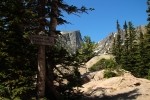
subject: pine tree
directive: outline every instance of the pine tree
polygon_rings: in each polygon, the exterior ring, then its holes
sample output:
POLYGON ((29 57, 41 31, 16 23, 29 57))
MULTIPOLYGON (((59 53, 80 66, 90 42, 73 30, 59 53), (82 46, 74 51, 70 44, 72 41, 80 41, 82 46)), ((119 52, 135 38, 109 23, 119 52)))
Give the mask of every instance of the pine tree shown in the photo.
POLYGON ((121 59, 122 65, 123 68, 127 68, 128 64, 128 60, 129 48, 129 42, 128 31, 128 27, 126 22, 125 20, 124 27, 123 26, 125 33, 124 43, 123 47, 124 49, 123 50, 121 59))
POLYGON ((128 23, 128 27, 125 21, 124 27, 125 33, 125 39, 123 47, 125 49, 121 50, 123 51, 121 59, 123 61, 121 61, 123 68, 127 70, 132 72, 132 74, 138 77, 144 77, 144 72, 145 74, 144 68, 145 70, 144 66, 145 67, 143 63, 144 63, 143 57, 145 56, 144 52, 144 48, 143 35, 142 31, 140 31, 140 35, 138 39, 137 37, 138 37, 137 33, 138 34, 135 30, 135 29, 132 23, 130 22, 128 23))
POLYGON ((88 36, 84 36, 83 41, 81 48, 77 51, 77 55, 79 59, 79 62, 83 63, 86 62, 91 59, 94 55, 93 51, 95 46, 95 43, 90 40, 92 39, 88 36))
POLYGON ((136 35, 135 28, 134 27, 132 23, 133 22, 128 22, 128 28, 129 34, 128 32, 129 36, 129 46, 130 44, 129 48, 132 52, 133 45, 134 47, 133 43, 136 38, 135 39, 136 35))
POLYGON ((150 73, 149 69, 150 71, 150 61, 149 63, 150 59, 149 57, 150 55, 150 51, 149 53, 150 49, 150 0, 147 0, 147 2, 148 8, 146 12, 147 12, 148 16, 147 20, 148 22, 147 27, 146 25, 146 29, 147 31, 145 35, 144 33, 144 45, 145 43, 144 47, 146 52, 146 56, 144 57, 145 63, 145 68, 146 66, 145 72, 149 73, 148 74, 148 78, 150 75, 149 71, 150 73))
POLYGON ((118 20, 117 21, 117 34, 116 41, 116 45, 115 50, 116 48, 116 53, 115 58, 117 63, 120 64, 121 63, 120 59, 121 61, 121 42, 122 44, 121 35, 121 30, 118 20))
POLYGON ((129 21, 128 26, 126 22, 125 23, 123 27, 124 27, 124 40, 122 44, 123 45, 120 45, 121 50, 120 57, 120 65, 126 70, 131 71, 134 75, 139 76, 140 76, 139 68, 137 67, 138 65, 139 59, 140 61, 139 50, 138 52, 139 47, 138 40, 137 42, 136 36, 136 32, 134 27, 132 23, 130 22, 129 21), (134 73, 137 72, 139 73, 134 73))
MULTIPOLYGON (((113 41, 112 48, 112 54, 115 55, 116 55, 116 40, 115 36, 114 36, 113 41)), ((114 34, 112 35, 116 35, 114 34)))
MULTIPOLYGON (((150 1, 149 0, 147 1, 148 9, 147 11, 148 15, 148 20, 147 18, 148 22, 148 25, 146 27, 147 31, 145 35, 144 34, 145 41, 144 41, 146 45, 145 47, 147 51, 148 51, 150 50, 150 1)), ((150 54, 150 52, 148 52, 147 52, 147 56, 149 56, 150 54)), ((149 57, 147 57, 147 60, 149 60, 149 57)), ((149 63, 148 66, 150 65, 149 63)))
POLYGON ((30 43, 29 39, 26 37, 29 32, 31 32, 31 30, 29 30, 30 26, 28 26, 28 21, 33 19, 35 15, 31 15, 32 11, 31 13, 27 6, 26 8, 25 6, 26 4, 21 1, 16 0, 10 1, 12 0, 2 0, 0 6, 0 23, 1 21, 0 28, 0 55, 0 83, 4 88, 4 92, 0 93, 0 97, 4 97, 12 100, 13 99, 17 99, 17 98, 21 99, 25 98, 29 98, 34 95, 35 91, 35 87, 34 83, 35 81, 36 67, 34 66, 37 66, 36 61, 36 47, 32 46, 30 43))
POLYGON ((136 64, 136 59, 134 59, 136 50, 135 47, 136 49, 135 45, 136 46, 135 40, 136 40, 135 36, 136 36, 135 28, 134 27, 132 23, 133 22, 128 22, 128 48, 129 46, 128 51, 129 49, 128 56, 128 66, 126 66, 126 69, 132 72, 134 72, 135 62, 136 64))
POLYGON ((139 46, 138 50, 139 54, 139 58, 136 60, 138 60, 137 64, 138 68, 137 74, 138 72, 140 77, 144 77, 147 76, 148 70, 147 72, 148 69, 146 67, 146 61, 145 63, 146 59, 145 59, 147 55, 146 56, 146 51, 144 47, 145 47, 144 44, 145 46, 144 40, 144 36, 141 30, 141 29, 140 27, 140 31, 139 42, 139 46))
MULTIPOLYGON (((86 11, 90 9, 87 9, 87 8, 83 6, 80 8, 77 7, 73 5, 69 5, 63 2, 63 0, 53 0, 51 1, 46 5, 50 6, 50 10, 51 9, 49 13, 50 18, 49 27, 49 32, 51 36, 57 37, 60 33, 56 30, 57 26, 57 25, 67 23, 67 21, 62 18, 63 14, 62 16, 62 11, 64 11, 68 13, 68 14, 77 13, 81 13, 88 12, 86 11)), ((55 78, 54 77, 54 70, 56 67, 56 63, 53 63, 56 61, 54 61, 55 59, 50 56, 47 56, 47 61, 48 59, 47 63, 48 61, 46 68, 47 66, 46 70, 47 68, 47 73, 46 73, 48 77, 46 80, 47 88, 46 88, 48 92, 47 91, 47 95, 50 97, 48 98, 59 100, 60 98, 60 92, 59 94, 55 87, 53 82, 55 78)), ((53 53, 51 49, 51 47, 49 47, 50 51, 49 53, 51 54, 53 53)), ((91 8, 90 10, 92 10, 91 8)))
MULTIPOLYGON (((1 86, 4 87, 8 90, 5 94, 0 93, 0 95, 4 96, 10 99, 14 99, 16 97, 23 99, 28 98, 29 100, 31 96, 35 96, 35 87, 34 83, 36 83, 35 76, 37 74, 36 70, 37 47, 30 44, 29 36, 35 34, 37 34, 42 31, 49 35, 50 36, 54 36, 56 39, 58 34, 61 34, 56 29, 56 25, 67 23, 67 21, 63 19, 62 11, 66 11, 68 14, 77 13, 81 14, 79 13, 87 12, 87 8, 83 6, 83 7, 79 8, 73 5, 69 5, 63 2, 65 1, 62 0, 29 0, 2 0, 0 6, 0 30, 1 28, 0 34, 1 32, 0 41, 0 70, 1 68, 0 77, 1 86)), ((46 67, 46 89, 47 89, 46 93, 53 99, 59 100, 59 95, 53 82, 55 78, 54 73, 54 68, 56 68, 56 63, 53 62, 57 59, 55 57, 47 56, 46 55, 47 60, 46 67)), ((40 94, 37 96, 42 99, 45 95, 45 86, 41 85, 43 90, 39 90, 40 94)), ((45 49, 50 51, 49 55, 53 53, 52 47, 49 47, 45 49)), ((44 80, 43 83, 44 85, 44 80)))

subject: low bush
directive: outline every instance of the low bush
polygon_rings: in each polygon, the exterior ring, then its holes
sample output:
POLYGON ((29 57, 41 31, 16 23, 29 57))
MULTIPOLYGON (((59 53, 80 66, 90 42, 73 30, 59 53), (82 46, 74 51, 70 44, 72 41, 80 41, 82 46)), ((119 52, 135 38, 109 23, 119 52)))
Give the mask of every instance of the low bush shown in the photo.
POLYGON ((112 59, 104 59, 104 58, 100 60, 90 68, 88 69, 93 72, 93 71, 97 71, 103 69, 108 69, 106 68, 113 69, 117 66, 116 62, 112 59))
POLYGON ((111 70, 105 70, 104 73, 104 78, 109 78, 117 76, 117 74, 111 70))

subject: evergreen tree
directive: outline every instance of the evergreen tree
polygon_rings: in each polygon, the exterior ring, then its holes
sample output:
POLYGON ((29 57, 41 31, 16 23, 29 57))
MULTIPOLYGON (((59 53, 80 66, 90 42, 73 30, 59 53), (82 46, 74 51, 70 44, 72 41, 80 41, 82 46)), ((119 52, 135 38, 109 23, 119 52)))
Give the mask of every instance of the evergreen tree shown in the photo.
POLYGON ((149 69, 147 69, 145 64, 147 63, 145 61, 147 60, 145 59, 147 55, 146 56, 146 51, 144 47, 145 43, 144 42, 144 38, 143 34, 141 30, 141 29, 140 27, 140 31, 139 42, 139 46, 138 50, 139 54, 139 58, 136 60, 138 60, 137 64, 138 68, 137 74, 138 72, 140 77, 144 77, 147 76, 148 71, 147 70, 149 69))
MULTIPOLYGON (((29 8, 24 6, 27 5, 23 2, 18 0, 10 1, 12 0, 2 0, 0 6, 0 23, 1 21, 0 28, 0 55, 0 85, 4 87, 3 89, 3 93, 0 93, 0 97, 6 97, 2 99, 6 99, 7 98, 11 100, 14 99, 20 99, 29 98, 34 95, 35 95, 35 88, 34 81, 35 83, 36 65, 37 67, 36 60, 36 49, 37 48, 32 45, 31 46, 29 39, 25 36, 30 32, 31 32, 30 28, 28 21, 33 19, 35 15, 31 15, 32 12, 28 9, 29 8)), ((32 21, 31 24, 33 24, 32 21)))
POLYGON ((129 48, 131 52, 132 50, 134 45, 133 44, 135 39, 136 41, 136 32, 134 27, 132 23, 133 22, 128 22, 128 28, 129 34, 128 32, 129 36, 129 48))
MULTIPOLYGON (((113 41, 112 48, 112 54, 115 55, 116 55, 116 40, 115 36, 114 36, 113 41)), ((114 34, 112 35, 116 35, 114 34)))
POLYGON ((88 36, 84 36, 83 41, 81 48, 77 51, 77 55, 79 59, 79 62, 84 63, 82 62, 86 62, 91 59, 94 55, 93 51, 95 46, 95 43, 90 40, 92 39, 88 36))
MULTIPOLYGON (((81 8, 77 8, 79 7, 73 5, 69 5, 63 2, 65 1, 62 0, 51 0, 53 1, 49 1, 48 5, 49 5, 51 10, 50 10, 49 14, 50 18, 49 27, 49 31, 50 35, 54 36, 58 36, 56 35, 61 34, 56 30, 57 26, 57 25, 67 23, 67 21, 62 18, 63 14, 62 16, 62 11, 64 11, 68 13, 68 14, 79 13, 83 13, 88 11, 86 10, 93 10, 91 9, 87 9, 87 8, 83 6, 81 8)), ((48 88, 46 88, 48 92, 47 91, 47 95, 52 99, 56 99, 59 100, 60 98, 60 92, 59 94, 55 87, 53 82, 55 78, 54 77, 54 69, 56 68, 56 64, 54 62, 54 58, 50 57, 52 56, 47 56, 48 59, 46 69, 47 69, 47 73, 46 73, 48 77, 46 81, 47 87, 48 88)), ((51 49, 51 47, 49 47, 50 51, 49 49, 50 53, 49 51, 50 54, 53 53, 51 49)))
POLYGON ((145 35, 144 33, 144 45, 145 43, 144 47, 146 52, 145 53, 146 56, 144 57, 145 63, 145 67, 146 69, 145 70, 148 74, 148 78, 150 76, 149 71, 150 73, 149 69, 150 71, 150 61, 149 63, 150 59, 149 55, 150 57, 150 51, 149 53, 150 49, 150 0, 147 0, 147 2, 148 8, 146 12, 147 12, 148 16, 147 20, 148 22, 147 27, 146 25, 146 30, 147 30, 145 35))
POLYGON ((122 51, 120 58, 121 58, 120 63, 124 69, 128 70, 132 72, 133 72, 134 68, 135 70, 134 66, 136 65, 136 59, 135 59, 137 51, 136 53, 137 46, 136 39, 136 34, 135 29, 132 23, 130 22, 128 22, 128 26, 126 22, 125 22, 123 27, 124 29, 124 40, 121 46, 119 47, 124 48, 120 51, 122 51))
MULTIPOLYGON (((8 88, 3 88, 3 93, 0 93, 1 97, 6 97, 10 99, 15 99, 13 98, 17 97, 21 99, 26 99, 26 98, 30 99, 30 97, 35 96, 35 87, 34 83, 36 83, 35 75, 37 74, 36 66, 37 66, 36 62, 37 56, 37 46, 34 46, 30 44, 29 37, 30 35, 37 34, 42 31, 49 35, 50 36, 54 36, 56 39, 58 34, 61 34, 56 29, 56 25, 67 23, 67 21, 63 18, 62 11, 66 11, 68 14, 77 13, 81 14, 79 13, 87 12, 87 10, 93 10, 91 9, 87 9, 87 8, 83 6, 84 7, 79 8, 73 5, 69 5, 63 2, 65 1, 61 0, 30 0, 2 0, 0 6, 0 30, 1 28, 0 35, 1 33, 0 40, 0 70, 1 68, 0 75, 0 83, 1 81, 0 87, 6 87, 8 88)), ((46 68, 46 76, 47 74, 46 81, 46 92, 50 97, 52 99, 60 99, 60 98, 59 94, 54 85, 53 81, 55 80, 54 73, 54 68, 56 68, 55 57, 50 58, 52 57, 48 55, 54 53, 54 51, 50 49, 54 47, 49 47, 45 50, 49 51, 46 57, 47 59, 46 68)), ((42 90, 38 90, 39 93, 38 98, 43 98, 45 95, 44 82, 43 80, 43 84, 41 88, 42 90)))
POLYGON ((126 21, 125 22, 123 28, 124 28, 125 34, 124 42, 123 49, 124 47, 122 54, 121 60, 123 68, 127 67, 128 65, 128 61, 129 47, 129 42, 128 31, 128 27, 126 21))
POLYGON ((116 45, 115 50, 116 48, 116 53, 115 58, 117 63, 120 64, 121 63, 120 59, 121 61, 121 52, 122 54, 121 49, 121 42, 122 44, 121 35, 121 30, 120 25, 117 19, 117 34, 116 41, 116 45))
MULTIPOLYGON (((122 44, 122 40, 119 38, 122 36, 117 36, 117 37, 113 45, 113 53, 114 53, 116 58, 120 55, 119 60, 121 62, 117 64, 121 65, 125 70, 131 71, 135 76, 139 77, 143 77, 145 73, 144 69, 147 69, 143 67, 145 66, 143 65, 145 64, 141 65, 143 62, 144 61, 142 57, 144 57, 145 56, 144 51, 143 45, 144 47, 144 45, 142 33, 140 33, 140 36, 138 40, 137 39, 136 33, 137 34, 134 27, 132 23, 130 22, 129 21, 128 26, 126 22, 125 23, 123 27, 124 29, 124 40, 122 44), (119 49, 118 49, 120 46, 120 51, 118 54, 119 49), (119 39, 120 43, 118 41, 119 39), (119 44, 121 45, 118 45, 119 44)), ((121 29, 120 28, 119 24, 117 24, 117 30, 121 29)), ((116 63, 118 60, 116 59, 116 63)))
MULTIPOLYGON (((148 20, 147 18, 148 22, 148 25, 146 27, 147 31, 145 35, 144 34, 145 41, 144 41, 146 45, 145 47, 147 51, 148 51, 150 50, 150 0, 147 1, 148 7, 148 11, 147 9, 148 16, 148 20)), ((150 54, 150 52, 148 52, 147 52, 147 56, 149 56, 150 54)), ((149 57, 147 57, 147 60, 149 60, 149 57)), ((149 67, 149 64, 148 65, 149 67)))

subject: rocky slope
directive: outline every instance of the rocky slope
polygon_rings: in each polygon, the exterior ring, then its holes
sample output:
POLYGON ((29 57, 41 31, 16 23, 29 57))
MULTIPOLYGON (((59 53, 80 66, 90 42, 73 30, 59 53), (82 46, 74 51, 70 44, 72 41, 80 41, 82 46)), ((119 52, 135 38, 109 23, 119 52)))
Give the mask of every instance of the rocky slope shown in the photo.
MULTIPOLYGON (((114 38, 116 37, 117 33, 112 33, 105 38, 103 40, 99 42, 97 47, 95 50, 95 51, 98 55, 93 58, 80 68, 79 69, 81 73, 83 81, 83 83, 84 83, 80 89, 83 93, 85 97, 84 96, 83 100, 125 100, 150 100, 150 80, 139 78, 134 77, 130 72, 126 71, 124 71, 124 73, 119 76, 106 79, 105 77, 104 79, 104 70, 93 72, 89 72, 88 68, 89 68, 98 61, 103 58, 108 59, 113 58, 113 56, 108 54, 111 53, 111 50, 114 38)), ((64 46, 68 46, 72 52, 73 54, 76 50, 76 49, 80 47, 82 42, 81 35, 79 31, 74 31, 76 32, 64 32, 63 35, 64 46)), ((144 27, 143 27, 136 27, 137 37, 140 31, 142 31, 144 34, 146 31, 144 27)), ((121 34, 121 38, 124 39, 124 31, 122 30, 121 34)))
POLYGON ((84 98, 83 100, 150 100, 150 80, 139 78, 134 77, 130 72, 123 70, 122 69, 122 73, 120 76, 109 78, 104 78, 104 70, 102 70, 94 72, 89 72, 87 69, 89 68, 100 59, 104 58, 107 59, 114 57, 111 55, 106 55, 102 54, 93 58, 85 64, 84 69, 82 67, 82 71, 80 68, 80 70, 82 74, 82 78, 84 82, 84 83, 80 89, 83 93, 85 97, 84 98))
POLYGON ((108 79, 103 78, 103 72, 105 71, 101 70, 103 71, 99 71, 94 74, 93 78, 90 79, 90 82, 87 83, 82 86, 81 91, 83 91, 83 92, 85 96, 84 100, 118 100, 150 100, 150 80, 139 78, 137 78, 132 75, 128 72, 127 72, 122 75, 117 77, 113 77, 108 79), (100 77, 102 78, 97 78, 100 77))
MULTIPOLYGON (((105 38, 98 42, 98 45, 94 52, 98 54, 104 54, 111 53, 111 50, 114 39, 116 37, 117 33, 118 32, 115 32, 111 33, 105 38)), ((136 28, 136 32, 138 37, 140 32, 141 30, 143 34, 144 33, 146 32, 145 26, 140 26, 136 28)), ((125 33, 123 29, 121 32, 121 39, 124 40, 124 37, 125 33)))

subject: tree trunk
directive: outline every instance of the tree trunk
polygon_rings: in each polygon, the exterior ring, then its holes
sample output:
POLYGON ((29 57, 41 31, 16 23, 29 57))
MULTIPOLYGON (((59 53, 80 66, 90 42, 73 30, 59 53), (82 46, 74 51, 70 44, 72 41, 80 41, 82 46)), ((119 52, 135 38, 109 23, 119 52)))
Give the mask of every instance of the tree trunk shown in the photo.
MULTIPOLYGON (((45 77, 46 72, 45 61, 45 47, 44 45, 40 45, 39 47, 38 54, 38 68, 37 79, 38 77, 37 84, 37 96, 38 100, 43 100, 45 96, 45 82, 46 78, 45 80, 46 75, 45 77)), ((44 21, 45 17, 45 8, 46 0, 38 0, 38 10, 39 24, 39 32, 43 31, 44 33, 45 27, 45 19, 44 21)))
POLYGON ((55 33, 57 25, 58 9, 58 0, 52 0, 52 3, 50 15, 50 34, 53 35, 57 35, 55 33))
MULTIPOLYGON (((57 90, 56 89, 53 82, 54 80, 54 69, 56 65, 52 62, 54 60, 49 60, 52 61, 48 64, 51 66, 48 67, 47 65, 48 70, 47 71, 47 75, 50 77, 48 78, 47 76, 46 80, 46 83, 47 95, 51 95, 49 97, 49 99, 61 100, 61 96, 57 90)), ((51 0, 51 5, 52 3, 51 7, 50 18, 50 25, 49 27, 50 31, 50 35, 55 37, 56 36, 58 35, 54 32, 56 32, 57 23, 58 11, 58 7, 57 3, 58 5, 58 0, 51 0)), ((52 59, 54 58, 49 58, 52 59)))
POLYGON ((38 71, 37 78, 38 76, 37 85, 37 94, 39 99, 42 98, 44 98, 45 94, 45 76, 46 72, 45 63, 45 46, 39 46, 38 57, 38 71))
POLYGON ((54 78, 53 67, 55 67, 55 65, 51 64, 53 65, 50 65, 49 69, 47 65, 47 69, 48 68, 46 75, 47 76, 46 79, 46 97, 51 100, 62 100, 62 99, 58 91, 57 92, 55 85, 54 87, 54 82, 53 84, 54 78))

